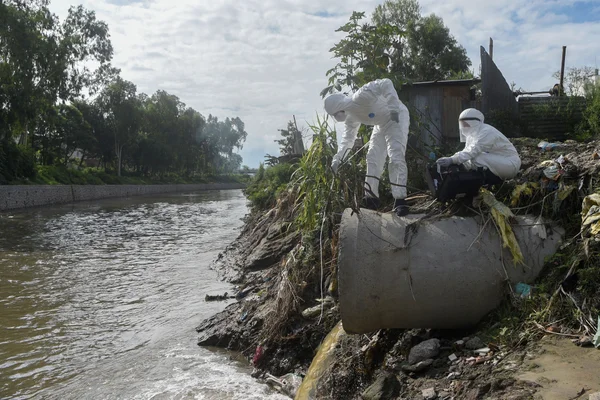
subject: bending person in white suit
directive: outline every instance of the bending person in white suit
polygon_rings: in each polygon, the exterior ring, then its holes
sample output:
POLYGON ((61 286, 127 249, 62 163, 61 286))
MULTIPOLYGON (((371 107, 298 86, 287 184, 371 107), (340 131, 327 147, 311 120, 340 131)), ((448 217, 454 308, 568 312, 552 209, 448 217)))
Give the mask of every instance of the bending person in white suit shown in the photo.
POLYGON ((361 124, 374 126, 366 158, 367 164, 367 176, 365 182, 365 198, 362 202, 366 208, 375 209, 379 208, 379 179, 383 172, 386 156, 390 158, 388 166, 390 183, 392 183, 392 194, 395 200, 394 205, 394 212, 400 216, 408 214, 409 210, 405 199, 407 195, 406 185, 408 172, 405 159, 405 155, 410 121, 408 109, 399 99, 392 82, 388 79, 373 81, 363 86, 350 97, 340 93, 332 94, 325 99, 325 111, 339 122, 345 122, 345 127, 338 153, 333 157, 332 168, 336 173, 340 164, 348 155, 354 144, 361 124))

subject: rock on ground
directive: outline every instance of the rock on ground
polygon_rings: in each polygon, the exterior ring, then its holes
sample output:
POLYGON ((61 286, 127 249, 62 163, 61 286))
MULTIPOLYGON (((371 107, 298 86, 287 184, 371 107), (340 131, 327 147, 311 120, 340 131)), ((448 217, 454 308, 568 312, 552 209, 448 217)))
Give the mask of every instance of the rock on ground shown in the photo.
POLYGON ((409 364, 413 365, 422 361, 435 358, 439 354, 440 350, 440 340, 435 338, 424 341, 411 349, 409 354, 408 359, 409 364))
POLYGON ((486 347, 486 344, 478 337, 474 337, 470 339, 465 343, 465 347, 470 350, 477 350, 486 347))
POLYGON ((400 383, 394 374, 390 373, 386 373, 378 377, 374 384, 372 385, 363 392, 362 397, 365 400, 379 400, 394 399, 399 395, 401 387, 400 383))

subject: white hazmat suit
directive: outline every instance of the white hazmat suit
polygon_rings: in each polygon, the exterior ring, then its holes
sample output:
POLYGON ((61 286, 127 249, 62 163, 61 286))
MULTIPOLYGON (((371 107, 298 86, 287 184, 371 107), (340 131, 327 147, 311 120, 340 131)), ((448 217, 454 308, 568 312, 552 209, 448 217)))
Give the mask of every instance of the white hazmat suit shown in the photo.
POLYGON ((503 180, 510 179, 516 176, 521 166, 521 161, 517 151, 512 143, 500 132, 496 128, 484 123, 484 115, 478 110, 471 108, 463 111, 459 116, 460 132, 460 136, 461 142, 465 142, 465 148, 461 151, 456 153, 451 157, 438 160, 438 164, 447 166, 451 164, 461 164, 467 169, 486 168, 495 175, 503 180))
POLYGON ((391 157, 388 166, 390 183, 392 183, 392 194, 395 199, 402 199, 406 198, 407 169, 405 155, 410 121, 408 110, 400 100, 391 80, 387 79, 373 81, 365 85, 350 97, 340 93, 332 94, 325 99, 325 109, 327 113, 333 116, 340 122, 345 121, 345 127, 339 149, 333 160, 332 167, 335 171, 344 158, 348 156, 355 142, 359 128, 361 124, 374 126, 366 158, 367 164, 367 175, 365 186, 367 196, 379 197, 379 179, 383 172, 386 156, 391 157))

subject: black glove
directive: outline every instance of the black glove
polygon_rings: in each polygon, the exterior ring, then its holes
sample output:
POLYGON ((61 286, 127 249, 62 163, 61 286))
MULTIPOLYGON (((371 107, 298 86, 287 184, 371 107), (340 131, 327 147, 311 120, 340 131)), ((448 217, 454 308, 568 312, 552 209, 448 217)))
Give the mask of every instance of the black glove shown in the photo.
POLYGON ((398 123, 399 123, 399 113, 396 111, 391 111, 390 114, 390 119, 395 122, 398 123))

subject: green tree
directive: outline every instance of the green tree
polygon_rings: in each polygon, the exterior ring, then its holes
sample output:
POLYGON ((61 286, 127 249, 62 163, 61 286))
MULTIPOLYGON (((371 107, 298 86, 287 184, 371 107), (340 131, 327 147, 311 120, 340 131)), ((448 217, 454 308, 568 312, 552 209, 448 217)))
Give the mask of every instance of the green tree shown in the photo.
POLYGON ((302 140, 302 135, 301 131, 297 127, 295 121, 289 121, 287 129, 280 129, 279 131, 282 138, 274 141, 279 144, 280 148, 280 154, 283 156, 298 154, 302 154, 304 152, 304 148, 302 140))
POLYGON ((177 151, 178 159, 180 167, 187 175, 191 175, 194 171, 198 171, 200 167, 201 153, 201 148, 196 140, 197 134, 203 130, 206 122, 203 116, 197 111, 192 108, 187 108, 179 118, 179 127, 181 135, 177 151))
POLYGON ((95 145, 95 139, 92 133, 92 126, 84 119, 83 115, 78 108, 73 105, 62 104, 57 107, 57 115, 56 130, 59 143, 58 149, 62 151, 61 158, 65 166, 71 158, 75 150, 78 149, 82 151, 85 158, 85 152, 89 152, 95 145))
POLYGON ((123 151, 125 147, 132 144, 135 140, 140 131, 142 111, 140 100, 136 94, 136 87, 133 83, 126 81, 119 77, 111 84, 103 90, 98 99, 105 120, 108 128, 111 133, 114 140, 114 153, 116 157, 117 165, 117 175, 121 177, 121 172, 123 157, 123 151))
POLYGON ((373 13, 372 20, 376 25, 395 25, 403 31, 407 31, 410 24, 420 19, 421 17, 421 9, 417 0, 396 0, 394 1, 386 1, 382 4, 378 5, 373 13))
POLYGON ((467 56, 466 51, 456 40, 444 24, 442 19, 434 14, 425 17, 421 16, 418 0, 388 0, 376 8, 372 18, 373 22, 376 26, 392 25, 405 33, 393 46, 394 50, 392 55, 391 72, 395 74, 399 74, 410 81, 419 81, 448 79, 457 74, 468 73, 471 62, 467 56))
POLYGON ((197 139, 201 146, 203 154, 202 154, 205 170, 211 169, 216 172, 223 171, 229 158, 233 157, 233 150, 242 148, 247 136, 244 123, 237 117, 232 119, 227 118, 223 121, 219 121, 217 117, 209 115, 203 130, 198 133, 197 139))
POLYGON ((61 22, 48 8, 49 0, 0 0, 0 167, 9 172, 1 173, 3 182, 20 177, 32 177, 35 173, 35 154, 45 164, 67 163, 75 151, 81 151, 80 166, 87 157, 100 158, 106 169, 115 165, 118 175, 126 168, 150 175, 172 172, 187 174, 234 171, 240 168, 242 159, 234 150, 241 149, 247 136, 243 121, 239 118, 227 118, 221 121, 210 115, 207 121, 198 111, 188 107, 175 96, 160 90, 153 95, 137 94, 135 85, 118 77, 119 71, 110 64, 113 53, 107 24, 97 19, 95 13, 80 6, 70 8, 67 17, 61 22), (18 137, 22 145, 16 145, 12 139, 18 137))
POLYGON ((142 157, 141 162, 146 168, 159 172, 165 172, 172 168, 177 169, 177 152, 182 150, 183 143, 179 121, 180 116, 183 112, 186 105, 182 103, 177 96, 172 95, 163 90, 159 90, 153 95, 144 101, 144 119, 142 124, 145 140, 142 144, 142 157))
POLYGON ((76 100, 73 104, 81 113, 84 119, 90 126, 93 139, 84 143, 80 143, 79 146, 83 153, 80 163, 81 166, 86 157, 93 157, 99 159, 106 170, 108 165, 114 158, 114 138, 107 121, 104 117, 104 112, 102 109, 99 101, 90 102, 85 100, 76 100))
POLYGON ((0 2, 0 114, 0 134, 6 140, 13 135, 19 135, 28 131, 30 122, 40 110, 50 107, 55 103, 45 98, 45 90, 47 71, 53 67, 54 63, 52 57, 56 50, 56 41, 50 41, 42 32, 52 32, 56 26, 56 19, 48 10, 46 1, 35 1, 27 2, 11 0, 0 2))
POLYGON ((93 11, 88 11, 81 7, 70 7, 68 16, 62 24, 55 15, 48 10, 48 0, 23 1, 19 0, 6 0, 0 4, 0 82, 0 102, 2 110, 0 133, 3 137, 13 135, 21 135, 21 141, 27 144, 29 135, 35 128, 35 124, 45 124, 47 113, 52 113, 52 109, 58 100, 68 101, 79 97, 85 87, 93 88, 93 84, 101 82, 105 77, 115 73, 115 69, 109 66, 113 51, 109 38, 107 24, 97 20, 93 11), (93 70, 88 67, 93 64, 98 65, 97 69, 93 70))
POLYGON ((353 12, 348 23, 337 29, 336 32, 345 32, 346 36, 329 51, 340 61, 326 73, 328 77, 328 86, 321 93, 322 97, 335 90, 340 91, 345 87, 355 90, 374 79, 388 78, 392 80, 395 85, 402 83, 402 77, 391 74, 390 65, 392 58, 391 54, 395 43, 399 41, 402 34, 401 30, 394 26, 385 24, 379 25, 361 24, 361 20, 366 17, 364 12, 353 12))
MULTIPOLYGON (((588 66, 584 66, 582 67, 572 67, 568 68, 564 77, 563 85, 565 93, 569 96, 584 96, 589 92, 594 90, 594 83, 592 79, 595 75, 595 68, 588 66)), ((560 77, 560 71, 556 71, 553 75, 553 78, 559 81, 560 77)))

